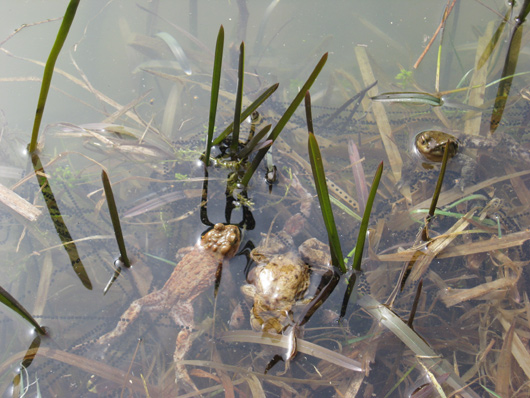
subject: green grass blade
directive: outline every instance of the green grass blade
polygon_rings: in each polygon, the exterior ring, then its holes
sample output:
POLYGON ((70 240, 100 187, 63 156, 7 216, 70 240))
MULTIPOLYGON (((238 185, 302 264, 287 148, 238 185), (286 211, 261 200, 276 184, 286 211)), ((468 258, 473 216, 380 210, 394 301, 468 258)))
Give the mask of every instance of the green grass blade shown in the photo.
POLYGON ((338 267, 342 273, 346 272, 339 238, 331 207, 322 161, 321 155, 316 138, 312 132, 309 132, 309 156, 315 184, 324 221, 328 235, 332 257, 333 265, 338 267))
MULTIPOLYGON (((249 107, 245 109, 241 115, 240 121, 244 121, 247 118, 267 99, 275 92, 279 85, 279 83, 276 83, 263 92, 249 107)), ((234 124, 232 123, 213 141, 212 145, 218 145, 232 132, 234 124)))
POLYGON ((120 253, 120 258, 126 267, 129 268, 130 264, 126 251, 126 249, 122 231, 118 213, 110 181, 107 173, 102 169, 102 180, 106 197, 108 208, 116 238, 120 253))
POLYGON ((92 285, 87 273, 81 260, 75 244, 64 221, 52 190, 42 165, 39 157, 36 153, 32 153, 31 157, 35 173, 51 219, 53 223, 57 233, 70 260, 74 271, 87 289, 92 289, 92 285))
POLYGON ((391 396, 394 391, 395 390, 402 384, 411 372, 415 369, 416 365, 416 363, 409 367, 409 368, 400 378, 394 385, 386 394, 383 398, 387 398, 391 396))
POLYGON ((515 72, 520 52, 523 32, 523 24, 530 9, 530 0, 525 0, 522 7, 519 15, 516 19, 516 24, 511 36, 508 50, 502 74, 502 78, 510 77, 501 81, 498 87, 494 106, 490 121, 490 130, 492 135, 495 132, 499 125, 503 116, 506 104, 512 85, 512 76, 515 72))
POLYGON ((219 93, 222 62, 224 39, 224 30, 223 25, 221 25, 217 39, 215 51, 213 72, 212 81, 211 94, 210 109, 208 131, 207 141, 206 142, 205 165, 208 166, 210 162, 210 154, 212 145, 215 123, 217 106, 219 93))
POLYGON ((344 204, 339 200, 332 196, 330 196, 330 199, 332 203, 346 214, 358 221, 362 220, 363 219, 347 206, 344 204))
POLYGON ((402 103, 421 104, 425 104, 433 106, 440 106, 443 104, 443 100, 437 96, 429 93, 419 92, 390 92, 381 94, 371 97, 372 101, 383 102, 395 102, 402 103))
POLYGON ((375 174, 370 192, 368 198, 366 206, 361 223, 357 240, 356 244, 354 260, 353 261, 352 268, 357 271, 361 271, 361 265, 362 257, 367 230, 372 207, 382 173, 383 169, 383 162, 381 162, 375 174))
POLYGON ((29 313, 19 302, 4 289, 0 286, 0 302, 1 302, 21 316, 26 320, 33 326, 34 326, 40 335, 46 335, 46 332, 29 313))
MULTIPOLYGON (((280 119, 266 140, 272 140, 273 144, 277 138, 304 98, 305 94, 309 90, 327 61, 328 53, 325 53, 315 67, 313 71, 295 98, 280 119)), ((257 169, 260 163, 268 151, 270 147, 268 147, 258 151, 251 165, 243 177, 242 182, 243 186, 247 186, 252 176, 257 169)))
POLYGON ((241 119, 241 113, 243 92, 244 72, 244 42, 242 42, 240 46, 240 52, 238 70, 238 83, 237 87, 235 107, 234 112, 234 118, 232 139, 231 148, 232 153, 236 152, 238 148, 240 127, 241 119))
MULTIPOLYGON (((444 153, 440 170, 437 182, 429 210, 422 233, 422 240, 426 241, 430 240, 428 232, 428 226, 430 222, 434 216, 436 208, 441 191, 443 181, 445 174, 447 164, 449 157, 449 150, 445 150, 444 149, 444 153)), ((446 149, 453 143, 449 139, 446 144, 446 149)))
POLYGON ((522 7, 521 8, 520 13, 517 19, 517 26, 518 26, 522 25, 525 21, 527 16, 530 11, 530 2, 529 0, 525 0, 522 7))
POLYGON ((34 121, 32 135, 29 147, 29 152, 34 152, 37 147, 38 134, 50 86, 54 68, 56 61, 68 34, 70 28, 76 13, 77 8, 80 0, 71 0, 68 6, 54 43, 45 66, 42 80, 40 93, 34 121))
POLYGON ((489 58, 493 52, 497 45, 511 13, 513 8, 513 2, 511 6, 508 10, 504 18, 493 35, 490 41, 484 50, 477 64, 477 69, 481 69, 489 58))
MULTIPOLYGON (((21 363, 21 367, 28 369, 31 365, 33 361, 36 357, 36 353, 37 353, 41 345, 42 339, 40 334, 37 334, 30 344, 27 350, 21 363)), ((37 393, 36 397, 40 397, 43 396, 38 393, 37 393)))
MULTIPOLYGON (((432 218, 436 209, 437 204, 441 191, 441 189, 445 173, 450 151, 446 150, 445 149, 440 170, 437 182, 431 203, 428 216, 430 218, 432 218)), ((452 145, 452 141, 448 140, 446 144, 446 148, 452 145)))
POLYGON ((269 131, 271 127, 271 123, 267 125, 263 128, 257 133, 255 135, 236 156, 239 159, 243 159, 247 157, 254 149, 257 145, 264 137, 269 131))
POLYGON ((421 362, 426 365, 438 378, 445 374, 449 374, 446 382, 452 389, 459 391, 463 398, 479 398, 479 395, 466 386, 466 384, 455 372, 452 366, 447 360, 440 356, 440 352, 435 352, 414 330, 409 327, 394 313, 388 308, 369 295, 364 295, 356 302, 373 317, 375 321, 379 322, 406 345, 417 357, 421 358, 421 362))
POLYGON ((482 387, 490 394, 495 398, 502 398, 501 396, 496 393, 492 390, 486 387, 485 385, 481 384, 480 383, 481 387, 482 387))
POLYGON ((324 168, 322 162, 322 158, 317 141, 314 135, 313 130, 310 99, 309 92, 306 92, 306 110, 309 136, 308 141, 308 149, 312 172, 324 222, 328 235, 332 260, 332 264, 339 269, 342 273, 346 273, 346 269, 343 256, 339 237, 334 218, 328 191, 327 186, 324 168))

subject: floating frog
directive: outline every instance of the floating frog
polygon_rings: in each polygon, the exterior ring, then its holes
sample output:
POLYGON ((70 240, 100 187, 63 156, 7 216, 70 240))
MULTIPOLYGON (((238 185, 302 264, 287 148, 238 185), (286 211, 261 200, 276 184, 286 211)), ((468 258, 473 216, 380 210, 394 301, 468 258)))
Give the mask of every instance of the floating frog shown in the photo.
POLYGON ((488 150, 493 150, 497 158, 508 158, 515 161, 530 162, 530 153, 519 145, 515 140, 508 135, 498 132, 488 137, 473 135, 462 135, 457 137, 442 127, 433 127, 429 129, 422 129, 414 135, 410 145, 410 152, 412 156, 412 161, 405 164, 402 173, 402 178, 397 186, 412 185, 418 178, 417 169, 418 163, 424 170, 439 169, 445 150, 449 150, 448 170, 456 173, 458 177, 455 182, 456 187, 462 191, 467 186, 475 182, 477 171, 477 161, 465 151, 469 149, 488 150), (450 140, 450 146, 446 145, 450 140))
POLYGON ((449 150, 448 170, 453 171, 457 171, 459 177, 456 181, 456 185, 459 189, 463 190, 465 186, 474 181, 476 172, 476 161, 462 151, 462 142, 449 132, 439 128, 434 129, 423 130, 416 134, 410 144, 410 152, 413 158, 411 162, 405 163, 402 173, 402 178, 398 184, 399 187, 410 185, 422 176, 417 174, 416 170, 418 165, 424 170, 439 169, 445 151, 449 150))
POLYGON ((296 252, 292 236, 284 230, 266 239, 256 248, 252 250, 251 257, 258 265, 252 269, 247 278, 248 284, 241 287, 242 294, 253 304, 251 312, 251 325, 254 330, 267 332, 280 333, 288 326, 292 324, 292 311, 296 304, 308 304, 312 298, 304 298, 305 294, 310 284, 310 272, 315 271, 320 273, 331 272, 331 260, 328 246, 314 238, 305 241, 296 252))
POLYGON ((452 158, 457 154, 459 142, 454 136, 444 131, 432 130, 425 130, 427 131, 422 131, 415 136, 412 151, 418 158, 430 163, 439 163, 442 161, 445 150, 449 151, 448 158, 452 158))
POLYGON ((191 347, 191 331, 194 326, 194 316, 193 301, 202 293, 213 285, 217 272, 224 261, 233 257, 237 252, 240 242, 240 232, 237 226, 218 223, 202 237, 200 241, 193 247, 181 249, 180 253, 185 252, 184 256, 177 265, 165 285, 159 290, 151 293, 133 302, 121 317, 115 329, 96 340, 95 344, 101 346, 106 350, 110 344, 126 332, 128 326, 137 319, 142 311, 159 312, 167 313, 178 327, 182 328, 178 334, 174 355, 176 378, 176 383, 183 381, 190 390, 197 390, 181 362, 191 347))
MULTIPOLYGON (((477 165, 475 160, 464 152, 462 142, 452 134, 441 128, 435 128, 427 130, 423 130, 416 134, 411 141, 410 148, 410 152, 412 155, 412 161, 405 164, 402 173, 402 178, 398 186, 410 185, 414 182, 424 177, 416 172, 418 165, 421 166, 421 170, 439 170, 445 150, 449 150, 448 170, 456 173, 458 177, 455 181, 456 187, 463 191, 464 188, 475 180, 476 171, 477 165), (449 147, 446 143, 450 142, 449 147)), ((436 174, 430 173, 430 178, 434 178, 436 174)))

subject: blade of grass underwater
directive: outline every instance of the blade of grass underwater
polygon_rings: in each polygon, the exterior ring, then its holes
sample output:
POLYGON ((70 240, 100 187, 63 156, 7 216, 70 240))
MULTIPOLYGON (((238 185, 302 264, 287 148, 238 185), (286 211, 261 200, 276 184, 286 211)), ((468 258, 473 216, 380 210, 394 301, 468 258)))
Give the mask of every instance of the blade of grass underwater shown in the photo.
POLYGON ((432 199, 428 214, 426 218, 425 225, 422 232, 422 239, 425 241, 429 241, 428 226, 430 222, 434 216, 436 208, 441 191, 443 181, 445 174, 448 158, 449 160, 449 153, 450 151, 446 149, 452 144, 452 140, 448 140, 446 144, 446 148, 442 159, 442 163, 434 193, 432 199))
POLYGON ((21 316, 26 320, 33 326, 34 326, 40 335, 46 335, 46 332, 38 323, 20 303, 4 289, 0 286, 0 302, 1 302, 21 316))
POLYGON ((361 271, 361 265, 362 257, 367 230, 368 229, 369 219, 377 190, 382 175, 383 167, 383 162, 381 162, 378 167, 376 171, 363 215, 356 244, 355 253, 354 259, 352 264, 352 268, 357 271, 361 271))
POLYGON ((436 96, 429 93, 417 92, 391 92, 381 94, 371 97, 372 101, 383 102, 393 102, 404 103, 421 104, 425 104, 433 106, 439 106, 443 105, 443 100, 436 96))
POLYGON ((188 76, 192 74, 191 68, 189 64, 189 61, 183 49, 178 42, 173 36, 166 32, 160 32, 155 35, 163 40, 171 51, 184 72, 188 76))
POLYGON ((364 212, 364 211, 368 197, 368 191, 363 167, 362 163, 357 146, 351 138, 348 142, 348 149, 349 157, 355 184, 360 211, 364 212))
POLYGON ((507 11, 504 18, 495 32, 492 37, 489 43, 484 50, 477 64, 477 68, 480 69, 482 68, 493 52, 498 43, 501 36, 505 28, 506 23, 513 10, 514 5, 513 1, 511 5, 507 11))
POLYGON ((364 98, 367 92, 374 87, 378 83, 375 80, 372 84, 366 87, 351 98, 342 105, 331 115, 323 122, 323 125, 327 125, 333 121, 351 104, 355 101, 357 101, 351 113, 353 114, 364 98))
POLYGON ((208 134, 206 144, 205 163, 206 167, 210 164, 210 154, 212 145, 216 114, 219 92, 222 61, 224 41, 224 30, 223 25, 220 26, 216 44, 212 79, 211 94, 210 109, 208 130, 208 134))
POLYGON ((305 100, 307 120, 309 136, 308 141, 308 149, 313 176, 322 214, 328 235, 332 260, 332 264, 339 269, 343 274, 346 273, 346 269, 340 243, 340 241, 333 214, 323 166, 321 154, 319 149, 317 141, 314 135, 312 122, 310 98, 309 92, 306 92, 305 100))
MULTIPOLYGON (((241 115, 241 121, 243 121, 247 118, 267 99, 275 92, 279 85, 279 83, 276 83, 263 92, 249 107, 245 109, 241 115)), ((218 145, 232 132, 234 123, 232 123, 214 140, 212 145, 218 145)))
POLYGON ((350 298, 354 290, 355 286, 360 286, 364 281, 361 269, 362 258, 371 211, 379 183, 382 175, 383 167, 383 162, 381 162, 376 171, 372 185, 363 214, 357 240, 356 245, 353 251, 354 253, 354 257, 352 265, 353 271, 348 281, 348 286, 344 295, 341 310, 340 316, 342 319, 345 315, 350 298), (359 282, 356 282, 358 278, 359 282))
POLYGON ((238 70, 238 81, 234 113, 234 118, 231 148, 231 152, 235 153, 237 150, 239 142, 239 135, 241 119, 241 113, 243 92, 244 72, 244 42, 242 42, 240 46, 240 52, 238 70))
MULTIPOLYGON (((393 131, 387 114, 384 105, 374 101, 372 105, 373 116, 375 119, 390 165, 395 182, 400 181, 403 162, 399 149, 393 137, 393 131)), ((359 46, 355 48, 355 52, 363 80, 365 85, 370 84, 376 80, 369 56, 366 48, 359 46)), ((378 94, 378 87, 373 87, 367 94, 373 97, 378 94)))
POLYGON ((35 358, 35 357, 34 353, 38 351, 41 345, 42 339, 40 335, 38 334, 33 340, 30 344, 23 359, 21 363, 21 367, 23 367, 27 369, 32 363, 35 358))
POLYGON ((241 149, 241 151, 235 156, 239 159, 243 159, 247 157, 264 137, 269 131, 272 126, 270 123, 269 125, 267 125, 263 128, 257 133, 255 135, 245 147, 241 149))
MULTIPOLYGON (((480 60, 480 54, 483 54, 489 44, 488 45, 489 39, 493 33, 493 23, 488 23, 483 36, 478 39, 475 57, 475 66, 473 69, 473 73, 469 82, 469 86, 481 86, 469 90, 467 96, 467 104, 470 106, 480 108, 485 108, 484 100, 486 97, 486 86, 489 73, 488 73, 491 56, 485 60, 483 67, 479 69, 478 64, 480 60)), ((473 114, 466 115, 464 127, 463 131, 464 135, 473 135, 478 134, 481 129, 483 109, 473 114)), ((499 50, 495 52, 497 58, 499 50)))
MULTIPOLYGON (((386 398, 391 397, 394 390, 399 387, 400 384, 404 382, 408 375, 415 369, 416 365, 417 364, 413 364, 400 378, 394 385, 386 394, 383 398, 386 398)), ((412 395, 411 396, 411 398, 414 398, 412 395)))
MULTIPOLYGON (((358 221, 362 221, 362 217, 361 217, 354 212, 354 211, 344 204, 339 200, 332 196, 330 196, 330 199, 333 204, 342 210, 342 211, 358 221)), ((329 179, 328 182, 329 184, 329 179)))
POLYGON ((130 264, 129 260, 127 256, 125 244, 122 231, 118 213, 116 205, 114 198, 112 189, 108 175, 103 169, 102 171, 102 180, 107 201, 108 208, 116 238, 120 253, 120 258, 126 267, 129 268, 130 264))
POLYGON ((387 328, 421 359, 424 364, 438 377, 440 377, 447 373, 449 375, 446 382, 464 398, 480 398, 477 394, 469 388, 466 388, 466 384, 454 371, 451 365, 437 353, 417 334, 410 328, 395 314, 385 306, 374 299, 369 295, 364 295, 356 302, 374 317, 373 318, 387 328))
POLYGON ((500 82, 496 96, 495 102, 490 122, 490 131, 492 135, 495 132, 501 121, 512 84, 512 76, 515 72, 520 51, 523 32, 522 24, 525 22, 526 17, 530 10, 530 0, 525 0, 522 7, 519 15, 516 19, 516 23, 511 37, 502 74, 502 78, 509 76, 509 78, 500 82))
POLYGON ((31 157, 36 177, 38 182, 52 221, 63 246, 68 255, 75 272, 83 284, 88 289, 92 289, 92 285, 81 260, 75 244, 63 219, 48 180, 45 173, 39 157, 36 153, 32 153, 31 157))
POLYGON ((440 39, 438 49, 436 68, 435 81, 435 91, 439 93, 440 87, 440 79, 441 63, 442 47, 444 42, 446 22, 457 0, 452 0, 451 4, 449 3, 451 0, 448 0, 445 8, 444 13, 441 24, 440 35, 440 39))
MULTIPOLYGON (((313 71, 295 98, 280 119, 266 140, 272 140, 273 143, 279 135, 304 98, 305 94, 309 90, 327 61, 328 53, 325 53, 315 67, 313 71)), ((262 159, 264 158, 270 147, 268 147, 258 151, 251 165, 244 175, 241 183, 245 186, 247 186, 252 176, 257 169, 262 159)))
POLYGON ((45 66, 41 86, 34 122, 31 140, 29 146, 29 152, 34 152, 37 147, 37 142, 38 134, 52 78, 55 64, 59 54, 66 39, 70 28, 76 13, 77 8, 80 0, 71 0, 68 6, 54 43, 45 66))
MULTIPOLYGON (((245 342, 280 347, 286 349, 291 344, 288 336, 250 331, 242 330, 235 331, 220 332, 220 339, 226 342, 245 342)), ((327 361, 343 368, 359 372, 362 371, 362 364, 355 360, 321 346, 302 339, 297 339, 298 352, 308 354, 327 361)))

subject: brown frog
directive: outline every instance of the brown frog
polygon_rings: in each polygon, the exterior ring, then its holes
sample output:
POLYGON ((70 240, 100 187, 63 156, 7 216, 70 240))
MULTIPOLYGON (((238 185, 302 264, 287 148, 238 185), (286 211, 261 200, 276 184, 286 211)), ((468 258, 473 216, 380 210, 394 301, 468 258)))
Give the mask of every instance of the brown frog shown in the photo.
POLYGON ((181 363, 192 344, 190 333, 194 326, 194 317, 193 302, 200 294, 213 285, 217 271, 224 261, 233 257, 239 248, 240 240, 240 232, 237 226, 218 223, 206 233, 194 247, 182 249, 178 252, 187 252, 177 265, 165 285, 159 290, 151 293, 133 302, 121 317, 115 329, 96 340, 96 344, 108 348, 110 344, 122 335, 130 324, 136 320, 142 311, 159 312, 167 313, 177 326, 182 327, 177 337, 174 357, 176 376, 176 382, 182 381, 191 389, 196 389, 185 368, 181 363))
POLYGON ((458 137, 441 127, 434 127, 429 129, 420 129, 411 142, 410 149, 413 161, 405 165, 402 174, 402 179, 397 186, 411 185, 418 177, 418 173, 414 173, 419 162, 423 169, 436 169, 441 164, 445 149, 449 150, 449 155, 448 169, 457 173, 456 187, 463 191, 465 187, 475 182, 477 167, 477 162, 466 149, 493 150, 496 158, 506 158, 512 161, 530 162, 530 152, 522 147, 510 136, 501 132, 497 132, 493 135, 486 137, 475 135, 462 135, 458 137))
POLYGON ((281 232, 264 240, 260 246, 251 251, 251 257, 258 265, 252 269, 247 278, 248 284, 241 287, 242 294, 252 303, 250 322, 253 329, 259 331, 281 333, 292 323, 292 310, 296 304, 308 304, 311 298, 303 298, 310 284, 310 270, 321 272, 330 271, 330 258, 328 246, 314 238, 307 240, 295 251, 292 236, 285 231, 281 232))
POLYGON ((463 190, 466 185, 473 181, 476 173, 476 163, 474 159, 461 151, 462 142, 453 135, 446 131, 440 128, 432 128, 434 129, 423 130, 416 134, 412 141, 410 150, 413 160, 405 165, 402 174, 402 178, 397 186, 411 185, 416 179, 421 178, 421 174, 415 173, 418 163, 420 164, 423 170, 437 169, 441 163, 445 150, 449 151, 448 156, 450 160, 448 164, 450 169, 458 171, 459 177, 456 181, 456 185, 459 189, 463 190))
POLYGON ((449 151, 448 155, 450 160, 458 153, 459 142, 454 136, 444 131, 434 130, 425 130, 417 134, 414 139, 414 144, 412 148, 413 153, 422 161, 432 163, 438 163, 442 162, 443 157, 445 150, 449 151))

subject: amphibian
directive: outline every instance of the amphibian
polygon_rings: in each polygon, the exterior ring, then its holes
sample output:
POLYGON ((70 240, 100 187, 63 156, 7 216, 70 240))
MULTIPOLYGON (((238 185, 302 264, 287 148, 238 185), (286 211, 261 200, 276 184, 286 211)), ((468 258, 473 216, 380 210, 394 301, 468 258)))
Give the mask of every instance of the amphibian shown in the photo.
POLYGON ((202 293, 213 285, 217 271, 224 261, 233 257, 237 252, 240 242, 240 232, 237 226, 218 223, 206 233, 194 247, 183 249, 186 253, 182 259, 177 265, 165 285, 159 290, 151 293, 133 302, 121 317, 115 329, 99 338, 95 343, 107 349, 110 344, 126 332, 127 328, 139 317, 141 311, 160 312, 167 313, 178 327, 182 328, 178 334, 174 354, 176 377, 176 382, 183 381, 189 389, 196 389, 187 372, 185 366, 181 362, 190 348, 192 342, 190 337, 191 331, 194 327, 194 316, 193 301, 202 293))
POLYGON ((328 271, 330 266, 329 249, 326 245, 314 238, 307 240, 296 251, 291 235, 283 231, 266 239, 256 248, 252 250, 251 257, 258 265, 252 269, 247 278, 248 284, 241 287, 241 291, 248 300, 252 302, 251 319, 251 325, 254 330, 276 333, 280 333, 288 326, 292 324, 292 311, 295 305, 308 303, 310 299, 304 297, 310 283, 310 271, 316 269, 328 271))

